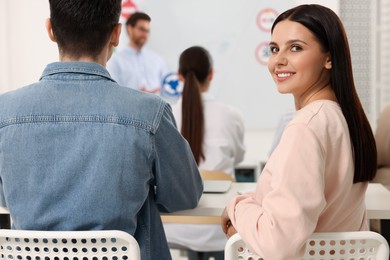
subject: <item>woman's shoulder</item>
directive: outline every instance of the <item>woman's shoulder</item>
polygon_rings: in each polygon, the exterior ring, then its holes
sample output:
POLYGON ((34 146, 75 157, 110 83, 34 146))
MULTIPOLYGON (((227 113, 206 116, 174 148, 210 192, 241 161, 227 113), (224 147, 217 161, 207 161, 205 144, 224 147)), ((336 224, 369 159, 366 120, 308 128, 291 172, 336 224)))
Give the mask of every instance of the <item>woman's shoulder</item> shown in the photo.
POLYGON ((321 124, 327 122, 329 123, 338 121, 335 118, 344 118, 340 106, 336 102, 328 100, 319 100, 309 104, 303 108, 297 111, 294 118, 293 117, 292 123, 303 123, 308 125, 313 124, 321 124))
POLYGON ((328 138, 340 136, 344 136, 348 131, 348 126, 344 116, 338 103, 332 101, 326 100, 320 100, 312 103, 297 111, 295 116, 288 125, 287 127, 291 131, 296 131, 301 133, 305 127, 308 131, 322 139, 327 136, 328 138))

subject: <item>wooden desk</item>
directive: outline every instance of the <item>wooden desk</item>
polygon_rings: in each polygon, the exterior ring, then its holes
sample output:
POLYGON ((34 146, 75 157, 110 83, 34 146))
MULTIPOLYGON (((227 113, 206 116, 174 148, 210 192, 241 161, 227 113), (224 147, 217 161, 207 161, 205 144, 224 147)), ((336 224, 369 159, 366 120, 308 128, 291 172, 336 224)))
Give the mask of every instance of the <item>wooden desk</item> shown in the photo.
POLYGON ((227 193, 203 193, 198 205, 195 209, 179 211, 171 213, 162 214, 161 217, 164 223, 172 223, 207 224, 220 224, 220 217, 226 205, 231 199, 237 195, 239 191, 246 191, 255 190, 256 185, 257 184, 253 182, 249 183, 232 183, 232 186, 227 193))
MULTIPOLYGON (((235 196, 238 194, 238 191, 245 191, 254 190, 256 186, 256 183, 233 183, 231 189, 226 193, 218 194, 204 193, 201 198, 198 207, 194 209, 175 212, 161 215, 164 223, 179 223, 202 224, 220 224, 220 217, 226 204, 235 196)), ((381 184, 377 183, 369 183, 366 195, 367 219, 390 219, 390 191, 381 184)))

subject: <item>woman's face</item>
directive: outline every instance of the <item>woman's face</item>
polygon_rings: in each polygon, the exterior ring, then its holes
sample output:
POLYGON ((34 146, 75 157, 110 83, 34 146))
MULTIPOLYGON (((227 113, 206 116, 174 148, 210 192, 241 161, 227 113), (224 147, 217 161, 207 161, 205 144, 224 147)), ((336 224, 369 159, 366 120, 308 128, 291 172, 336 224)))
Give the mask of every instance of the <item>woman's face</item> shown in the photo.
POLYGON ((330 84, 330 76, 329 71, 331 67, 330 54, 322 50, 321 46, 313 34, 305 27, 299 23, 287 20, 278 23, 274 28, 270 44, 271 54, 268 65, 269 70, 276 84, 277 88, 280 93, 290 93, 294 95, 295 101, 300 100, 307 100, 319 90, 330 84))

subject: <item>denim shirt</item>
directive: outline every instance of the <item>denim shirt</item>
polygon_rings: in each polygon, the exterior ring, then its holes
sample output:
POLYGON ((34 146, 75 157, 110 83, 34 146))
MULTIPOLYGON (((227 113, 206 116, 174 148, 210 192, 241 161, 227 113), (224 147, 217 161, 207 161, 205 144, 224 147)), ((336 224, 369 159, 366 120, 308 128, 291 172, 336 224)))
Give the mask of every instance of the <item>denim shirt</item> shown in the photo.
POLYGON ((177 130, 170 106, 157 96, 119 86, 110 76, 105 68, 95 63, 79 62, 58 62, 47 65, 39 82, 0 96, 0 196, 4 206, 8 206, 13 222, 13 228, 33 230, 93 230, 116 229, 126 231, 135 237, 141 248, 142 259, 171 259, 160 217, 160 213, 195 208, 203 190, 202 182, 195 162, 188 144, 177 130))

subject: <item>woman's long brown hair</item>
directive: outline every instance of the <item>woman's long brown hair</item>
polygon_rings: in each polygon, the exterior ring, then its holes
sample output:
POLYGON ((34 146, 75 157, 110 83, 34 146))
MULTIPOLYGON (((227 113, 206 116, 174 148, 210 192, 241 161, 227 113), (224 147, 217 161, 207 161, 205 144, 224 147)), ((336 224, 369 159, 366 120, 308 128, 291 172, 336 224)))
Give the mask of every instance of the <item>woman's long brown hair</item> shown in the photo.
POLYGON ((332 69, 331 70, 331 85, 336 95, 337 99, 348 125, 353 152, 355 168, 353 183, 372 181, 376 174, 377 164, 377 153, 375 139, 370 125, 359 99, 355 86, 353 77, 351 56, 348 41, 344 27, 338 16, 330 8, 314 4, 309 5, 303 5, 290 9, 283 13, 275 20, 271 30, 272 34, 275 25, 284 20, 288 20, 300 23, 312 32, 322 46, 325 51, 331 54, 332 69))
POLYGON ((203 150, 204 132, 205 127, 203 105, 201 94, 201 85, 206 82, 208 76, 212 68, 212 63, 211 58, 207 50, 198 46, 187 48, 180 56, 179 63, 179 73, 184 77, 184 87, 182 97, 182 121, 181 132, 183 136, 189 143, 196 162, 199 164, 201 160, 205 159, 203 150))

